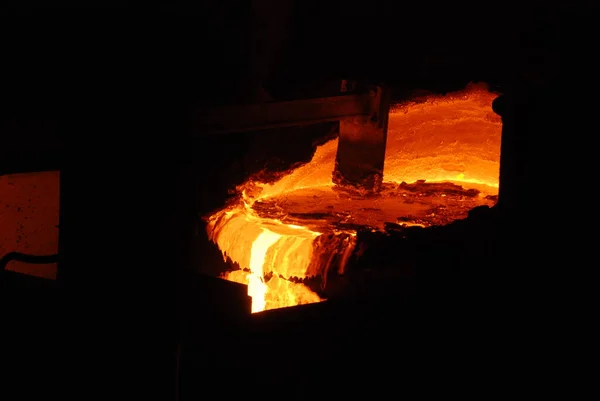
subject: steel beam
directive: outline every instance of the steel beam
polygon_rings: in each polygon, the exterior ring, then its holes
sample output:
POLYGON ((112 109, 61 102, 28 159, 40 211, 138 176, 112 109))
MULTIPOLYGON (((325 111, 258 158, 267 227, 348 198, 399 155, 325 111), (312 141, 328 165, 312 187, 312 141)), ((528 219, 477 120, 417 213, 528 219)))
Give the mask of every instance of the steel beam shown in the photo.
POLYGON ((351 117, 369 116, 372 112, 375 99, 368 94, 363 95, 346 95, 314 99, 243 105, 207 110, 198 110, 194 116, 194 130, 196 135, 231 133, 236 132, 255 131, 274 128, 312 124, 334 121, 338 121, 344 118, 351 117))

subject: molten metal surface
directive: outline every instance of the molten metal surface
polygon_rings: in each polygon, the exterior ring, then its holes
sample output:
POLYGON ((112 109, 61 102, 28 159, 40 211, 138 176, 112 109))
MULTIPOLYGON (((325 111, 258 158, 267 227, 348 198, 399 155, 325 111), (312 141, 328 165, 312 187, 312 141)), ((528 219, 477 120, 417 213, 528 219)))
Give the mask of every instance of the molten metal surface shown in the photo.
POLYGON ((497 197, 501 132, 500 118, 490 108, 496 95, 487 91, 485 86, 470 85, 464 91, 397 105, 390 114, 382 191, 376 195, 368 195, 335 187, 332 182, 337 146, 337 139, 318 147, 311 161, 272 183, 264 183, 251 180, 238 187, 238 199, 208 218, 207 232, 226 258, 236 263, 240 269, 222 274, 223 278, 248 285, 253 312, 322 301, 320 297, 305 285, 311 278, 320 277, 323 284, 332 268, 342 274, 356 244, 356 228, 360 226, 382 231, 385 223, 426 227, 446 224, 466 217, 469 210, 480 205, 493 206, 497 197))

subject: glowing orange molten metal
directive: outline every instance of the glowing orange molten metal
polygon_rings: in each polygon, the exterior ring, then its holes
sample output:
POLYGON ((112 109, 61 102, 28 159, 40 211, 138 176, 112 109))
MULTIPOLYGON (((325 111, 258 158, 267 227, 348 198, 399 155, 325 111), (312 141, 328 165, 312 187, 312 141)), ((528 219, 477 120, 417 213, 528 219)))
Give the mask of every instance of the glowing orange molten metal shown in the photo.
POLYGON ((500 118, 492 111, 491 104, 496 96, 481 85, 469 85, 465 90, 443 96, 435 96, 398 105, 390 112, 384 174, 384 188, 377 197, 364 198, 336 190, 332 182, 337 148, 337 138, 318 147, 311 161, 295 169, 274 183, 263 183, 251 180, 238 187, 239 202, 229 205, 208 218, 207 231, 211 240, 217 244, 225 257, 238 264, 240 269, 223 274, 223 278, 248 285, 248 292, 252 299, 252 312, 322 301, 320 297, 305 285, 307 279, 319 276, 324 282, 331 268, 342 274, 355 245, 356 233, 352 227, 359 225, 381 230, 386 222, 426 227, 443 224, 465 217, 470 208, 480 205, 493 205, 498 191, 498 183, 501 128, 500 118))

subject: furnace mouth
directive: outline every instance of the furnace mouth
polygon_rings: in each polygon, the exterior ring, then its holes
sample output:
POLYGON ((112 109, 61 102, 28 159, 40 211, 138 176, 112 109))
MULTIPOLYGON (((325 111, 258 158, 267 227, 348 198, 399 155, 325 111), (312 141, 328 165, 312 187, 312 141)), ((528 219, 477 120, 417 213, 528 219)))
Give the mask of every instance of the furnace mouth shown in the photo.
POLYGON ((487 86, 471 84, 463 91, 395 104, 389 116, 383 184, 378 193, 369 193, 333 184, 332 176, 335 167, 338 139, 333 139, 317 147, 311 161, 295 168, 273 182, 261 182, 251 178, 237 188, 237 198, 225 207, 208 217, 207 233, 233 268, 222 273, 221 277, 248 285, 254 312, 323 301, 329 275, 345 275, 349 261, 361 258, 356 234, 360 230, 370 230, 384 233, 390 226, 427 228, 446 225, 468 217, 469 211, 479 206, 492 207, 497 202, 500 158, 501 120, 492 110, 492 102, 498 95, 487 90, 487 86))

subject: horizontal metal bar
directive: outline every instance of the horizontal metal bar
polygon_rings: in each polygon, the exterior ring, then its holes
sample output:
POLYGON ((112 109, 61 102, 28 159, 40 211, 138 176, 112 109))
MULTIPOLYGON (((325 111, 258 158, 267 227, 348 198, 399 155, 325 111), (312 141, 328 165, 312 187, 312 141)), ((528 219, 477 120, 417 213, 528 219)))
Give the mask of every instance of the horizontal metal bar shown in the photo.
POLYGON ((372 103, 377 100, 374 96, 367 95, 350 95, 313 99, 245 105, 208 110, 198 110, 194 117, 194 130, 196 135, 215 134, 250 131, 281 127, 311 124, 339 120, 346 117, 369 115, 373 107, 372 103))
POLYGON ((26 254, 18 252, 9 252, 0 258, 0 270, 4 270, 10 261, 17 261, 25 263, 36 264, 52 264, 58 262, 58 254, 46 255, 34 255, 26 254))

